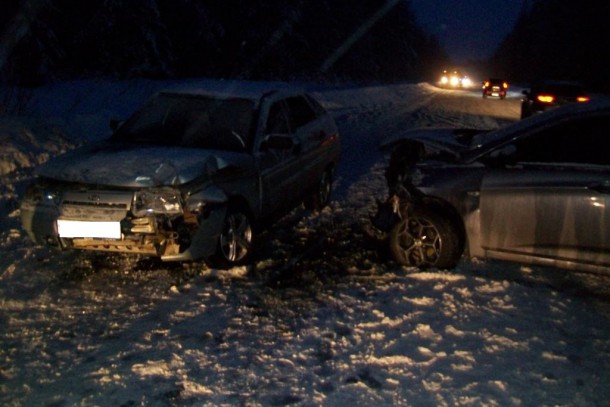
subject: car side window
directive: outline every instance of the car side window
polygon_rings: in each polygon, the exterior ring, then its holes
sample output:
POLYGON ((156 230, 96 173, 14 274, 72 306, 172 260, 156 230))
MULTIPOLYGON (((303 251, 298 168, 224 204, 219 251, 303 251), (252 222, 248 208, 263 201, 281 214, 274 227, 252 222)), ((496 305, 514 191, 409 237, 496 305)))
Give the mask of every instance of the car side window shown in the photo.
POLYGON ((307 124, 312 121, 316 119, 316 114, 308 102, 304 97, 300 96, 290 97, 285 100, 287 104, 289 112, 290 122, 292 124, 292 128, 297 129, 307 124))
POLYGON ((606 153, 610 150, 610 117, 596 117, 570 121, 566 123, 561 123, 531 135, 514 143, 514 150, 510 157, 512 162, 568 163, 602 165, 610 165, 610 154, 606 153))
POLYGON ((321 116, 325 114, 326 112, 325 108, 321 105, 318 101, 308 94, 305 94, 305 98, 306 98, 309 104, 314 111, 316 115, 317 116, 321 116))
POLYGON ((279 101, 270 106, 267 122, 265 128, 265 134, 291 134, 291 129, 289 124, 289 120, 286 107, 283 101, 279 101))

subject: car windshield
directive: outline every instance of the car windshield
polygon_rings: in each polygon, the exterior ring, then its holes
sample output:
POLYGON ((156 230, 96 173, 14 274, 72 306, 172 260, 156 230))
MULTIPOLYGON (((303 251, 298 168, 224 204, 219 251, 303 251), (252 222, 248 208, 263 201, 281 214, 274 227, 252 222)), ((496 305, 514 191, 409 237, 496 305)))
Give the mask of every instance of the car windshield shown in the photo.
POLYGON ((188 147, 234 151, 243 151, 250 145, 249 132, 253 116, 254 104, 252 100, 244 98, 220 98, 197 96, 190 96, 171 94, 160 94, 152 99, 141 109, 123 124, 112 137, 113 141, 151 145, 188 147))

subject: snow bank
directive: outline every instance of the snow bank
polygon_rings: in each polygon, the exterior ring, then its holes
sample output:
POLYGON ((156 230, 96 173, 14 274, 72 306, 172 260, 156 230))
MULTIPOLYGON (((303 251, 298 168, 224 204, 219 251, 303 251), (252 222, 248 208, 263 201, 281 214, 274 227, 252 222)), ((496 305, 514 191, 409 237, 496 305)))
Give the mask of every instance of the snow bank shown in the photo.
POLYGON ((29 118, 0 117, 0 176, 6 175, 17 170, 34 167, 47 161, 51 157, 65 152, 75 147, 75 143, 70 141, 60 127, 50 125, 42 120, 29 118))

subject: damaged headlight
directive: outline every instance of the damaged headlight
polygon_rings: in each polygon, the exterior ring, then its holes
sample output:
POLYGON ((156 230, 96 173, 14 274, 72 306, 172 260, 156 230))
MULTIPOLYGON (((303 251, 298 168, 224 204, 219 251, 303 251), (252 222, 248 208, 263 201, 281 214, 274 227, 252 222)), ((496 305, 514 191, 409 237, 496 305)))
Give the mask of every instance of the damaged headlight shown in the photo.
POLYGON ((49 188, 45 185, 39 183, 36 183, 29 185, 25 192, 24 198, 27 200, 45 205, 51 205, 58 206, 60 201, 60 196, 59 192, 53 189, 49 188))
POLYGON ((134 195, 132 205, 132 213, 136 216, 140 217, 149 214, 178 214, 182 213, 182 209, 180 193, 174 190, 145 190, 135 192, 134 195))

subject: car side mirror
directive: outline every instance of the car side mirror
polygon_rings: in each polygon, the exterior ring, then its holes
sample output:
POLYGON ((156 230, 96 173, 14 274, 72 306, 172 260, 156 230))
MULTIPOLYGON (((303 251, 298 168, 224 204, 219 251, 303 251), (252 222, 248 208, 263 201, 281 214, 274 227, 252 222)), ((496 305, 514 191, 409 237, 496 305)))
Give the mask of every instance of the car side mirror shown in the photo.
POLYGON ((270 149, 283 150, 288 150, 293 149, 296 145, 292 136, 284 134, 268 134, 264 139, 261 145, 261 150, 266 151, 270 149))

